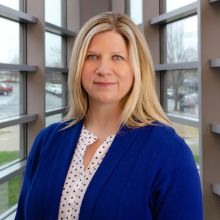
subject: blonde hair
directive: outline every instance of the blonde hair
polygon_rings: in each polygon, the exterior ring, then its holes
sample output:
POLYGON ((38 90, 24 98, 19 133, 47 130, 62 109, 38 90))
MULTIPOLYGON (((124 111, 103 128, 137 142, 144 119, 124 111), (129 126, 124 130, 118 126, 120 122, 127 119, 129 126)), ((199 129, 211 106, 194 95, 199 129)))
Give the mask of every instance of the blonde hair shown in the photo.
POLYGON ((70 62, 68 85, 70 102, 68 113, 65 120, 69 120, 72 119, 68 127, 74 125, 85 117, 88 109, 88 96, 83 87, 81 81, 81 74, 85 58, 90 41, 96 34, 107 31, 114 31, 120 34, 125 40, 127 44, 129 53, 129 57, 133 73, 134 73, 134 81, 132 89, 129 93, 123 100, 124 105, 121 117, 121 124, 124 124, 130 127, 140 127, 151 124, 155 121, 157 121, 170 126, 171 123, 164 112, 159 102, 156 92, 155 84, 156 82, 152 59, 147 43, 136 25, 131 20, 128 16, 110 12, 106 12, 97 15, 88 20, 83 26, 75 39, 70 62))

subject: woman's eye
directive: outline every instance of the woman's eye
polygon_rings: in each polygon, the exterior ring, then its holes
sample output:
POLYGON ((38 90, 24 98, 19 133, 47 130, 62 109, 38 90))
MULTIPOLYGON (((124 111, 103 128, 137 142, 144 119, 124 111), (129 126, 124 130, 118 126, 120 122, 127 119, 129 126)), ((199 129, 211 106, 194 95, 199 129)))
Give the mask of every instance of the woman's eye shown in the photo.
POLYGON ((90 54, 86 56, 86 59, 89 60, 97 60, 97 56, 92 54, 90 54))
POLYGON ((118 55, 114 55, 113 58, 113 60, 118 61, 124 60, 124 58, 122 56, 118 55))

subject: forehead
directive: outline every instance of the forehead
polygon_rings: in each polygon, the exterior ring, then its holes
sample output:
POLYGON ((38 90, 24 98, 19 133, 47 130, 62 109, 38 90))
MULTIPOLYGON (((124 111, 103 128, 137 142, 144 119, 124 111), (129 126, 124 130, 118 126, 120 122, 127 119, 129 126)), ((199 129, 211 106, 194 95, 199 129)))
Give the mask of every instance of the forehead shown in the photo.
POLYGON ((88 50, 93 50, 101 48, 108 48, 114 50, 118 49, 122 50, 126 50, 127 52, 127 46, 126 42, 121 34, 118 33, 114 31, 106 31, 94 35, 91 40, 89 44, 88 50))

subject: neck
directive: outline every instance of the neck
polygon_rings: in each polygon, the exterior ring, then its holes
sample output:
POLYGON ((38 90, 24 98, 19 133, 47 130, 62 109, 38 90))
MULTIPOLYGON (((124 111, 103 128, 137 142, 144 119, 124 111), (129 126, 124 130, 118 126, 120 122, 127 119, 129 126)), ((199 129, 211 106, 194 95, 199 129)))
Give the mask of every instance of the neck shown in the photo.
POLYGON ((100 139, 104 139, 108 136, 114 134, 116 134, 120 126, 122 109, 119 105, 115 106, 116 105, 101 105, 98 104, 94 105, 90 105, 89 109, 88 110, 85 122, 85 127, 97 135, 100 139))

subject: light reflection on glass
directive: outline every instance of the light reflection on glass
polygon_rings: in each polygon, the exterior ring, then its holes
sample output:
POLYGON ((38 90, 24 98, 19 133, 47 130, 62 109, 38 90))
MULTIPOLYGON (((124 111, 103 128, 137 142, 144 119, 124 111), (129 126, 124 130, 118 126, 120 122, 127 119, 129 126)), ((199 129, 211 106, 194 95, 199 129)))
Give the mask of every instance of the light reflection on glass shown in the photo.
POLYGON ((48 32, 46 32, 45 35, 45 39, 46 57, 46 66, 51 67, 61 67, 63 66, 62 57, 62 37, 58 35, 53 34, 48 32))
POLYGON ((20 46, 19 45, 20 36, 19 35, 19 23, 3 18, 0 17, 0 29, 5 31, 3 31, 2 30, 1 35, 0 46, 1 50, 0 55, 0 63, 6 63, 19 64, 20 60, 19 55, 20 46))
POLYGON ((22 114, 21 109, 22 104, 20 100, 20 82, 19 73, 15 72, 0 71, 0 119, 18 115, 22 114))
POLYGON ((15 125, 17 126, 12 126, 0 129, 0 170, 2 166, 15 160, 20 158, 20 125, 15 125))
POLYGON ((164 60, 167 63, 173 63, 190 62, 197 61, 198 59, 198 35, 197 20, 197 16, 193 16, 188 18, 168 24, 165 27, 165 35, 164 37, 165 41, 164 60))
POLYGON ((194 127, 186 125, 175 123, 174 122, 174 127, 176 131, 186 142, 192 151, 196 164, 199 165, 199 128, 194 127))
POLYGON ((46 83, 45 87, 46 93, 46 111, 49 110, 61 107, 64 105, 62 98, 62 95, 65 88, 63 88, 63 78, 61 74, 57 73, 47 73, 46 76, 46 83))
POLYGON ((61 0, 45 0, 45 21, 49 22, 50 23, 54 24, 58 26, 61 26, 62 23, 61 18, 61 0))
POLYGON ((12 8, 16 10, 19 10, 19 0, 0 0, 0 4, 1 4, 8 7, 12 8))
POLYGON ((197 1, 198 0, 165 0, 166 2, 166 12, 170 12, 171 11, 187 5, 197 1))
POLYGON ((1 197, 0 204, 0 215, 7 210, 13 206, 17 203, 20 191, 21 183, 21 176, 17 176, 19 175, 15 176, 14 176, 6 181, 0 184, 0 199, 1 197))
POLYGON ((48 126, 54 123, 59 122, 62 120, 62 114, 57 114, 55 115, 54 115, 46 117, 46 126, 48 126))
POLYGON ((130 16, 135 23, 137 24, 141 24, 142 22, 142 12, 143 8, 142 4, 142 0, 130 0, 130 16))
POLYGON ((163 80, 163 106, 165 110, 167 113, 171 113, 178 114, 183 116, 198 117, 199 113, 199 104, 198 81, 198 73, 199 72, 191 70, 193 71, 187 70, 188 71, 181 70, 183 71, 171 71, 164 73, 163 80))

